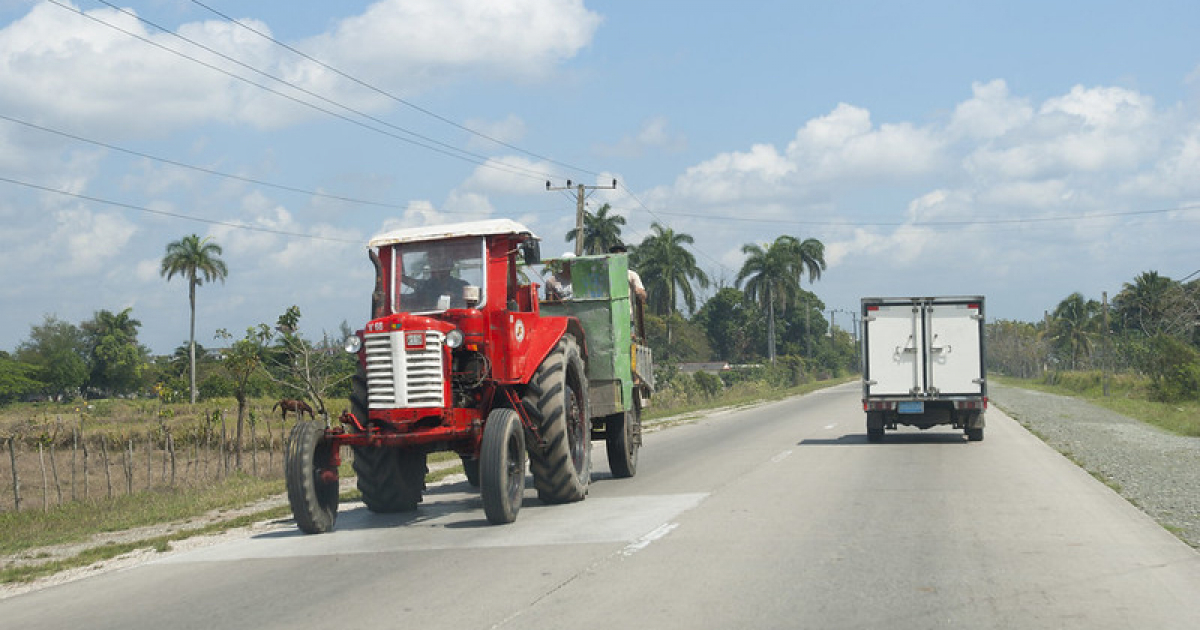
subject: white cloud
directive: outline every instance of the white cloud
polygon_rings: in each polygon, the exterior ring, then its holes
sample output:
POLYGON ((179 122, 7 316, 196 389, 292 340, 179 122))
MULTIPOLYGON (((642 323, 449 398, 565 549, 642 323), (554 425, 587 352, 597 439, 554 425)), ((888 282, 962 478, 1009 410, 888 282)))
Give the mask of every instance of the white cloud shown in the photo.
POLYGON ((363 14, 342 20, 330 34, 320 35, 300 45, 337 68, 348 69, 374 83, 407 92, 450 79, 472 76, 490 79, 503 78, 533 79, 547 76, 555 67, 589 44, 602 19, 599 15, 585 9, 581 0, 498 0, 479 2, 467 0, 383 0, 367 8, 363 14))
POLYGON ((919 128, 909 123, 884 124, 877 128, 873 127, 868 110, 844 104, 838 105, 830 114, 807 122, 787 146, 786 155, 809 180, 866 179, 909 177, 929 172, 938 166, 943 144, 930 130, 919 128))
POLYGON ((56 268, 59 273, 67 276, 95 274, 97 269, 120 254, 137 230, 136 226, 119 214, 97 213, 82 208, 63 209, 55 213, 57 228, 47 240, 53 243, 60 243, 62 252, 66 255, 65 261, 56 268))
MULTIPOLYGON (((103 128, 110 136, 161 136, 175 129, 210 121, 245 123, 271 129, 319 114, 311 109, 188 59, 193 59, 329 110, 337 107, 293 89, 168 34, 150 30, 130 12, 101 8, 86 11, 86 16, 49 3, 41 3, 0 31, 0 106, 15 114, 76 130, 103 128)), ((332 32, 295 45, 330 64, 390 92, 409 94, 440 84, 480 76, 493 80, 531 80, 548 76, 590 42, 601 20, 578 1, 511 0, 481 3, 462 0, 383 1, 370 6, 363 14, 342 20, 332 32)), ((179 35, 250 67, 283 79, 304 90, 356 108, 379 111, 395 102, 301 58, 230 22, 211 20, 180 25, 179 35)), ((269 26, 253 19, 242 20, 253 29, 270 34, 269 26)))
POLYGON ((946 129, 952 137, 964 137, 972 139, 998 138, 1010 130, 1027 123, 1033 116, 1033 109, 1026 99, 1015 98, 1011 96, 1005 81, 997 79, 987 83, 973 83, 972 88, 973 98, 958 104, 946 129))
POLYGON ((477 166, 472 173, 460 186, 460 190, 490 194, 504 194, 525 195, 545 190, 545 175, 555 171, 544 162, 533 161, 519 156, 503 156, 489 159, 485 165, 477 166))
POLYGON ((600 144, 595 151, 600 155, 612 157, 640 157, 651 151, 661 151, 671 153, 675 153, 686 149, 687 141, 684 135, 671 131, 667 117, 658 116, 645 121, 634 134, 623 136, 617 143, 610 145, 600 144))
POLYGON ((523 119, 516 115, 512 114, 503 119, 494 121, 478 119, 472 119, 465 122, 464 126, 480 134, 468 136, 468 147, 475 150, 494 149, 498 148, 496 142, 512 144, 522 139, 526 132, 526 125, 523 119))

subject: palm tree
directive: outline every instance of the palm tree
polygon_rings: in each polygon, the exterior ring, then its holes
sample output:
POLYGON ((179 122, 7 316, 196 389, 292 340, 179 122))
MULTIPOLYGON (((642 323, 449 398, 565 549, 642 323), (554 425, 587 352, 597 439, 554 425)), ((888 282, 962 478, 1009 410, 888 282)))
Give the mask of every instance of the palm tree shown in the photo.
POLYGON ((1138 330, 1149 338, 1162 330, 1171 319, 1168 314, 1173 295, 1178 292, 1178 283, 1154 271, 1140 273, 1134 280, 1134 283, 1125 283, 1122 290, 1115 298, 1117 312, 1125 327, 1138 330))
MULTIPOLYGON (((600 254, 608 251, 610 247, 621 243, 621 227, 627 223, 625 217, 615 214, 611 215, 607 214, 611 209, 610 204, 604 203, 595 214, 585 211, 584 217, 582 253, 587 254, 600 254)), ((577 231, 572 229, 564 235, 567 242, 575 242, 577 231)))
POLYGON ((190 400, 194 405, 197 396, 196 381, 195 325, 196 307, 196 287, 205 281, 224 280, 227 275, 227 265, 219 258, 223 250, 219 245, 207 238, 201 240, 197 235, 193 234, 167 245, 166 254, 162 260, 160 272, 168 281, 177 274, 187 278, 189 286, 189 299, 191 315, 189 339, 190 383, 190 400))
POLYGON ((679 233, 656 222, 651 226, 654 233, 644 239, 634 252, 635 262, 648 294, 648 303, 652 311, 661 315, 668 315, 677 311, 677 297, 681 295, 690 312, 695 310, 695 296, 692 286, 693 281, 701 288, 709 287, 709 277, 697 266, 695 258, 684 245, 694 244, 694 238, 690 234, 679 233))
POLYGON ((1076 369, 1081 355, 1090 354, 1092 347, 1092 341, 1098 330, 1098 313, 1101 306, 1093 300, 1086 300, 1081 293, 1076 292, 1064 299, 1053 312, 1048 332, 1051 339, 1059 350, 1070 354, 1070 369, 1076 369))
POLYGON ((748 256, 734 283, 740 286, 744 280, 748 280, 744 289, 748 298, 755 302, 766 311, 768 320, 768 358, 773 363, 775 358, 775 309, 777 305, 781 314, 794 305, 802 294, 801 284, 802 278, 807 272, 810 284, 819 278, 826 267, 823 254, 825 246, 819 240, 810 238, 803 241, 791 236, 783 235, 765 248, 756 244, 746 244, 741 251, 748 256))
POLYGON ((638 269, 647 293, 647 303, 651 311, 667 318, 667 341, 669 346, 672 340, 670 317, 676 312, 677 296, 681 296, 691 313, 696 310, 693 282, 701 288, 709 287, 709 277, 697 266, 695 258, 685 246, 695 242, 691 235, 676 232, 656 222, 651 225, 653 234, 646 237, 634 251, 631 263, 638 269))
POLYGON ((756 244, 745 244, 741 250, 748 256, 734 282, 739 287, 746 281, 744 289, 747 298, 759 305, 767 313, 767 348, 769 361, 775 363, 775 310, 778 305, 780 314, 794 304, 801 292, 800 277, 795 271, 798 242, 795 238, 785 235, 777 238, 775 242, 765 248, 756 244))

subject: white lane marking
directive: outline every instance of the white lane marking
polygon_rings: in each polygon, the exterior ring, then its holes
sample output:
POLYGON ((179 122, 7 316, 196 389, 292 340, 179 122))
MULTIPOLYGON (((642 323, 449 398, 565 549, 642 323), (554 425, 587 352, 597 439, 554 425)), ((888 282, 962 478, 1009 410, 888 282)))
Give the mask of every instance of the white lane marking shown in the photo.
POLYGON ((773 463, 778 463, 782 461, 792 454, 793 450, 789 449, 772 457, 770 461, 773 463))
POLYGON ((651 543, 664 537, 680 525, 677 523, 667 523, 662 525, 628 545, 621 551, 621 555, 628 557, 649 546, 651 543))
POLYGON ((837 422, 832 424, 827 425, 823 428, 826 430, 831 430, 837 426, 837 422))

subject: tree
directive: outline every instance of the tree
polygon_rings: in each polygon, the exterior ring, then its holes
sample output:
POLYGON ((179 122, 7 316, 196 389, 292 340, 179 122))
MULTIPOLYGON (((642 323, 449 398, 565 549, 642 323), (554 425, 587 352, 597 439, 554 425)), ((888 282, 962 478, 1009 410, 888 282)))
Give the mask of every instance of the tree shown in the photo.
POLYGON ((775 335, 776 307, 782 313, 796 304, 801 293, 801 280, 806 271, 811 283, 820 276, 825 267, 823 255, 823 244, 815 239, 808 239, 802 242, 794 237, 782 235, 765 248, 756 244, 746 244, 742 251, 748 256, 735 280, 735 284, 740 285, 746 280, 745 290, 747 298, 758 304, 766 313, 768 360, 773 363, 775 359, 775 335))
POLYGON ((1081 293, 1077 292, 1067 297, 1057 306, 1052 315, 1048 331, 1051 341, 1056 349, 1070 358, 1069 369, 1075 369, 1079 366, 1081 357, 1090 355, 1092 348, 1092 341, 1100 329, 1098 317, 1100 306, 1095 300, 1086 300, 1081 293))
POLYGON ((278 318, 275 329, 278 333, 275 345, 266 353, 266 365, 273 381, 280 385, 297 391, 300 397, 312 400, 318 413, 325 417, 329 417, 325 399, 341 385, 352 377, 357 364, 347 359, 349 355, 341 349, 340 340, 330 340, 327 335, 320 344, 312 344, 297 333, 301 312, 294 304, 278 318))
POLYGON ((705 330, 709 343, 715 354, 715 358, 730 362, 747 363, 755 340, 751 333, 752 323, 760 316, 753 302, 747 301, 744 293, 735 288, 727 287, 721 289, 700 308, 693 320, 705 330))
POLYGON ((90 361, 91 367, 89 385, 107 395, 129 392, 136 387, 147 353, 137 344, 137 329, 141 326, 141 322, 131 317, 132 307, 115 314, 107 310, 97 311, 91 320, 83 322, 81 326, 90 349, 90 361))
POLYGON ((202 239, 193 234, 167 245, 165 255, 161 263, 160 272, 168 281, 177 274, 187 279, 189 288, 190 320, 189 344, 190 376, 190 400, 194 404, 196 400, 195 320, 196 316, 196 287, 207 281, 219 280, 223 282, 228 273, 226 265, 219 257, 222 253, 222 248, 208 238, 202 239))
POLYGON ((8 403, 19 400, 42 389, 45 385, 36 379, 37 370, 35 366, 15 360, 6 352, 0 350, 0 404, 8 403))
MULTIPOLYGON (((626 225, 626 218, 620 215, 608 215, 611 208, 610 204, 604 203, 595 214, 585 211, 584 215, 583 238, 583 254, 601 254, 607 252, 610 247, 622 243, 621 236, 621 226, 626 225)), ((577 231, 572 229, 564 235, 567 242, 575 242, 577 231)))
POLYGON ((695 310, 695 295, 692 285, 694 281, 701 289, 709 286, 708 276, 697 266, 695 258, 685 246, 695 242, 691 235, 676 232, 656 222, 652 224, 653 234, 646 237, 634 252, 634 264, 642 278, 648 294, 648 304, 653 312, 660 315, 666 315, 677 311, 677 296, 682 296, 690 312, 695 310))
POLYGON ((89 370, 87 361, 88 347, 82 331, 75 325, 58 319, 52 315, 47 315, 42 325, 31 327, 30 339, 17 347, 17 357, 19 361, 32 365, 36 368, 35 378, 44 384, 44 393, 56 399, 80 394, 87 381, 89 370))
MULTIPOLYGON (((706 274, 697 266, 695 258, 685 246, 694 243, 693 236, 677 232, 656 222, 651 225, 653 234, 646 237, 633 253, 632 264, 636 267, 646 289, 648 306, 653 313, 665 316, 675 313, 677 296, 681 294, 690 312, 695 312, 695 296, 692 285, 693 281, 701 288, 707 288, 709 280, 706 274)), ((671 319, 667 317, 667 344, 671 343, 671 319)))
MULTIPOLYGON (((270 329, 265 323, 258 326, 248 328, 244 337, 234 342, 224 355, 222 366, 233 380, 234 396, 238 404, 238 409, 236 429, 235 465, 238 470, 242 470, 242 451, 243 433, 248 393, 252 376, 262 369, 266 347, 273 335, 270 329)), ((216 337, 227 341, 233 338, 226 330, 221 329, 216 332, 216 337)))

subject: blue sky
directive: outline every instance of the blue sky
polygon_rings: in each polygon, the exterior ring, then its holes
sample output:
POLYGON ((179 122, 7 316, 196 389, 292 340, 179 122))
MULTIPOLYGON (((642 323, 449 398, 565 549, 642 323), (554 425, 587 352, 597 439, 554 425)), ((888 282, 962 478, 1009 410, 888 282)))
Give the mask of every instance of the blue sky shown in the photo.
POLYGON ((612 2, 417 0, 370 2, 253 2, 162 0, 120 3, 0 0, 0 327, 0 349, 11 350, 48 314, 78 324, 99 310, 132 308, 144 343, 164 354, 187 339, 187 286, 158 276, 165 244, 193 232, 222 244, 230 278, 198 289, 198 342, 211 345, 216 328, 241 331, 298 304, 308 336, 364 323, 371 283, 364 243, 387 228, 493 217, 521 220, 543 237, 545 253, 568 250, 562 236, 573 224, 574 198, 545 190, 545 182, 621 183, 617 190, 592 193, 589 207, 607 203, 627 218, 626 239, 636 245, 655 221, 694 236, 696 257, 711 277, 731 285, 742 260, 741 247, 787 234, 824 241, 829 267, 813 288, 830 309, 853 310, 865 295, 985 294, 990 317, 1034 321, 1073 291, 1097 300, 1148 269, 1179 279, 1200 268, 1200 48, 1194 43, 1200 8, 1189 2, 913 2, 612 2), (245 28, 243 24, 325 63, 323 67, 245 28))

